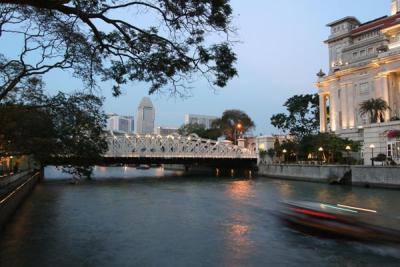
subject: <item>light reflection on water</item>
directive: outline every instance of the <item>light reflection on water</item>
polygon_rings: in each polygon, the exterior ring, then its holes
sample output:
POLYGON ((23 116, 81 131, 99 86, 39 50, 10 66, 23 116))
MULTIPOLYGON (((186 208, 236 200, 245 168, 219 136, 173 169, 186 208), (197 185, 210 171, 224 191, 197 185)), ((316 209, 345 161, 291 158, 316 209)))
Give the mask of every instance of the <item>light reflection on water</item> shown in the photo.
MULTIPOLYGON (((126 179, 142 177, 153 177, 176 176, 184 174, 182 171, 165 170, 164 168, 160 167, 152 168, 148 170, 141 170, 134 167, 127 166, 119 167, 113 167, 95 166, 93 172, 93 179, 108 179, 112 178, 117 179, 126 179)), ((45 178, 51 180, 60 180, 73 178, 70 174, 64 173, 61 168, 51 166, 45 168, 45 178)))
POLYGON ((303 235, 283 225, 274 215, 280 199, 301 199, 360 206, 400 215, 400 194, 396 191, 344 187, 319 184, 273 180, 264 178, 246 179, 199 177, 176 177, 168 171, 166 178, 162 169, 139 171, 128 167, 117 169, 97 169, 103 178, 112 177, 125 173, 125 177, 149 177, 145 179, 124 178, 127 182, 118 181, 103 183, 92 182, 79 185, 70 185, 64 182, 52 183, 43 183, 37 186, 32 195, 24 204, 0 237, 0 266, 191 266, 400 266, 400 256, 396 257, 397 250, 365 246, 355 243, 347 243, 303 235))

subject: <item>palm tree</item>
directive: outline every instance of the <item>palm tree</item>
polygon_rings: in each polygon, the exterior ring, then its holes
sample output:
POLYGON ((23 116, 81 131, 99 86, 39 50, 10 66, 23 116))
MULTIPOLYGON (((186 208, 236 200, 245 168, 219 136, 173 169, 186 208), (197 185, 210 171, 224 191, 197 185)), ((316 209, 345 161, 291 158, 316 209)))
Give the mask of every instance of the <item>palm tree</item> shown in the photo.
POLYGON ((390 108, 386 101, 381 98, 376 98, 378 99, 371 99, 364 101, 360 104, 360 115, 364 115, 368 114, 370 119, 371 124, 372 123, 377 123, 379 118, 379 122, 384 122, 384 113, 388 110, 390 110, 390 108))

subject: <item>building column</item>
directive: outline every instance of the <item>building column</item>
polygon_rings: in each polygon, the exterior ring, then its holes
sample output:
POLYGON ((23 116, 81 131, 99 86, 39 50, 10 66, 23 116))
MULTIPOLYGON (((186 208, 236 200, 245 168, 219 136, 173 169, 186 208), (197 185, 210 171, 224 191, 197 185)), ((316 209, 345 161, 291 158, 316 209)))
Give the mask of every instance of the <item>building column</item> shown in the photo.
POLYGON ((349 84, 346 89, 347 91, 346 95, 347 101, 348 128, 353 129, 356 127, 356 118, 357 114, 355 114, 355 105, 354 86, 353 84, 349 84))
MULTIPOLYGON (((388 105, 390 104, 389 93, 388 75, 384 74, 383 75, 379 75, 379 76, 375 78, 375 95, 378 99, 379 97, 386 101, 388 105)), ((389 121, 390 119, 390 112, 389 110, 385 112, 385 117, 384 115, 385 121, 389 121)))
POLYGON ((339 103, 337 95, 337 88, 336 90, 332 90, 330 95, 329 96, 329 105, 330 103, 329 109, 330 123, 331 131, 334 132, 341 130, 337 128, 339 124, 338 118, 339 103))
POLYGON ((326 94, 320 94, 319 97, 320 118, 320 132, 324 133, 325 132, 327 131, 327 112, 326 98, 326 94))

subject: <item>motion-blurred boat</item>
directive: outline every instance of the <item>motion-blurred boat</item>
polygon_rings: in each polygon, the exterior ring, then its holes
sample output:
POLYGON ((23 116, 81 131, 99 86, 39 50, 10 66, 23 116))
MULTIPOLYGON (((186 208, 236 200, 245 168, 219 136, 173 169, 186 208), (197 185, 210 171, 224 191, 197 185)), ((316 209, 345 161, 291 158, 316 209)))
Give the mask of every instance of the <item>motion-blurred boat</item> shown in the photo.
POLYGON ((374 210, 367 209, 338 204, 334 205, 314 202, 300 201, 287 201, 282 203, 282 207, 279 213, 280 217, 291 225, 299 227, 303 230, 313 231, 313 233, 325 233, 337 236, 345 237, 362 241, 385 243, 400 243, 400 220, 394 217, 384 216, 374 210))

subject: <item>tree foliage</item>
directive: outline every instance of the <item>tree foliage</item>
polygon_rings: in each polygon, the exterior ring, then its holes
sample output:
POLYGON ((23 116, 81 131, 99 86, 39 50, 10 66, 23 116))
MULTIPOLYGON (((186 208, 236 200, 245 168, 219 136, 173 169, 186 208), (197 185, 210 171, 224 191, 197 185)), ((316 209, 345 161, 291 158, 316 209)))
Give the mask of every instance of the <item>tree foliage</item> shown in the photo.
POLYGON ((216 140, 221 136, 220 131, 221 130, 214 128, 208 129, 207 130, 203 124, 192 123, 194 124, 186 124, 182 126, 179 128, 178 133, 183 136, 188 136, 191 134, 195 134, 197 135, 201 138, 216 140))
POLYGON ((220 130, 221 136, 225 136, 227 140, 233 141, 240 135, 247 133, 255 128, 255 125, 252 119, 244 112, 240 110, 226 110, 222 115, 222 117, 218 119, 213 122, 213 128, 220 130), (238 128, 239 123, 241 127, 238 128))
POLYGON ((328 163, 335 163, 339 162, 342 157, 344 152, 347 152, 345 147, 350 146, 352 152, 359 152, 361 148, 361 143, 356 141, 351 140, 346 138, 341 138, 333 133, 317 133, 304 136, 300 139, 285 140, 285 141, 279 144, 279 150, 281 154, 284 149, 287 151, 287 156, 291 161, 300 160, 305 161, 309 160, 309 154, 315 158, 313 159, 323 156, 318 154, 323 153, 324 157, 328 163), (323 150, 322 152, 318 151, 321 147, 323 150))
POLYGON ((15 43, 15 51, 19 51, 17 55, 0 53, 0 101, 4 100, 9 93, 18 89, 24 89, 26 84, 31 77, 45 74, 55 69, 72 70, 75 76, 83 80, 88 88, 94 88, 100 79, 114 81, 113 95, 121 95, 121 86, 129 81, 141 81, 151 83, 149 93, 154 93, 166 87, 172 93, 180 94, 190 87, 190 82, 194 80, 193 74, 202 74, 213 86, 224 87, 229 79, 238 74, 235 68, 236 56, 232 50, 231 32, 232 9, 228 0, 147 0, 141 1, 87 0, 0 0, 0 38, 7 38, 15 43), (223 37, 223 41, 216 41, 216 36, 223 37))
POLYGON ((370 122, 373 123, 377 123, 378 121, 383 122, 385 121, 384 116, 385 112, 390 109, 390 108, 387 102, 381 98, 376 98, 378 99, 371 99, 363 101, 360 105, 360 114, 363 115, 369 115, 370 122))
POLYGON ((52 164, 55 158, 73 159, 74 167, 67 168, 71 173, 88 175, 91 171, 91 167, 107 151, 107 145, 102 132, 105 125, 105 115, 102 110, 102 99, 92 95, 78 92, 71 95, 60 93, 52 97, 47 97, 36 88, 31 94, 26 89, 25 94, 11 102, 0 104, 0 147, 3 153, 17 153, 31 155, 43 165, 52 164))
POLYGON ((318 132, 319 124, 319 96, 316 94, 308 94, 306 95, 296 95, 288 99, 284 104, 287 110, 287 114, 283 113, 276 114, 272 116, 270 120, 272 125, 285 133, 289 134, 297 138, 301 138, 304 136, 318 132))
POLYGON ((307 158, 307 155, 315 153, 322 147, 324 155, 328 163, 334 163, 338 161, 346 150, 344 149, 350 145, 351 151, 356 152, 360 151, 361 147, 360 142, 355 141, 345 138, 341 138, 333 133, 318 133, 320 134, 307 136, 303 138, 299 145, 300 153, 303 158, 307 158))

